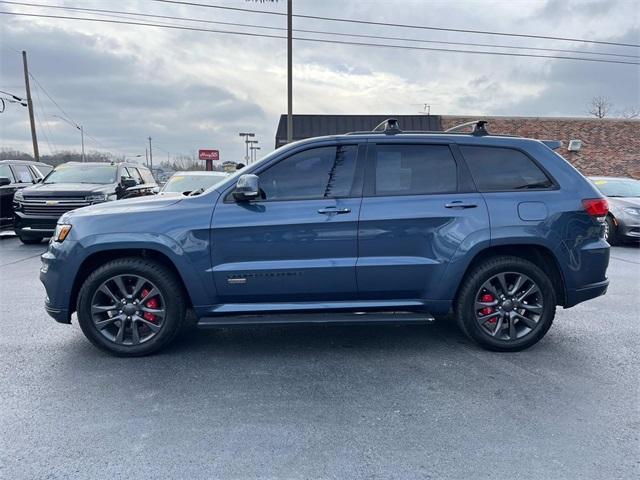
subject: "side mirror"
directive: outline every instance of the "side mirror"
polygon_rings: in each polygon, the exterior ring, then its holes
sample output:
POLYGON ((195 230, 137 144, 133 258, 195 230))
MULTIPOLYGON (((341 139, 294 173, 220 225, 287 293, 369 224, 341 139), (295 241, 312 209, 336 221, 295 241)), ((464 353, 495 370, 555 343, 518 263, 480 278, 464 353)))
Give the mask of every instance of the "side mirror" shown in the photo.
POLYGON ((4 186, 9 185, 11 184, 11 180, 7 177, 0 177, 0 186, 4 186))
POLYGON ((135 179, 131 178, 122 177, 121 182, 122 187, 126 189, 137 186, 137 183, 135 179))
POLYGON ((259 177, 254 174, 244 174, 239 177, 234 191, 233 192, 233 196, 238 202, 249 201, 258 197, 259 195, 259 177))

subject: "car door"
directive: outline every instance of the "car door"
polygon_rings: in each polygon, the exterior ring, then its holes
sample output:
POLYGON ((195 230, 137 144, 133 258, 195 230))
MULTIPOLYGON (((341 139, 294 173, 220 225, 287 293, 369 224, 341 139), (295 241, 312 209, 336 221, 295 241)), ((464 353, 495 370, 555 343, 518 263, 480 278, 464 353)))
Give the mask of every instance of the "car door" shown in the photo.
POLYGON ((489 232, 489 223, 486 205, 481 195, 474 191, 466 169, 456 150, 446 143, 423 143, 407 140, 379 141, 371 142, 367 157, 364 192, 359 225, 359 256, 357 264, 357 280, 361 299, 369 300, 396 299, 432 299, 450 260, 468 236, 481 231, 489 232))
POLYGON ((0 186, 0 227, 4 227, 12 225, 13 219, 13 205, 12 207, 13 198, 16 187, 14 176, 10 167, 6 164, 2 164, 0 167, 0 177, 5 177, 9 179, 11 183, 7 185, 0 186))
POLYGON ((355 268, 357 256, 357 225, 361 199, 362 180, 358 159, 363 149, 355 141, 350 144, 324 144, 299 148, 253 172, 259 175, 261 198, 250 202, 238 202, 234 200, 231 186, 218 201, 213 215, 211 233, 213 273, 220 303, 253 303, 338 301, 355 299, 357 295, 355 268))

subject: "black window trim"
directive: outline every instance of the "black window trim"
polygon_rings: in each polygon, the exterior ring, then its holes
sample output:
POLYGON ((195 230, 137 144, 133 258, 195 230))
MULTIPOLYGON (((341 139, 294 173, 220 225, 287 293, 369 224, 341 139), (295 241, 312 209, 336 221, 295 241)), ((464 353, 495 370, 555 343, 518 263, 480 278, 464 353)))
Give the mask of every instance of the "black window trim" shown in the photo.
POLYGON ((402 139, 402 141, 387 141, 374 139, 369 142, 366 159, 365 172, 365 179, 363 193, 363 198, 380 198, 384 197, 413 196, 424 197, 424 196, 447 195, 463 193, 473 193, 467 188, 462 187, 469 184, 469 179, 466 178, 465 168, 461 168, 460 160, 452 147, 453 143, 446 141, 441 141, 413 139, 402 139), (411 145, 434 146, 444 146, 448 147, 452 158, 456 167, 456 190, 451 192, 423 193, 398 193, 379 195, 375 193, 375 171, 374 164, 377 145, 411 145))
MULTIPOLYGON (((246 203, 256 204, 282 202, 301 201, 336 200, 350 198, 361 198, 363 189, 364 179, 363 171, 364 169, 364 158, 366 154, 367 143, 360 141, 338 142, 332 142, 311 144, 289 152, 284 156, 257 169, 246 173, 258 175, 281 162, 286 160, 293 156, 306 151, 318 148, 332 147, 351 146, 356 146, 356 164, 354 174, 354 180, 352 184, 351 190, 348 195, 332 197, 292 199, 259 199, 251 200, 246 203)), ((233 196, 233 192, 235 188, 236 182, 234 182, 223 194, 225 204, 234 203, 238 203, 233 196)))
POLYGON ((528 192, 553 191, 560 189, 559 184, 546 168, 539 163, 530 153, 520 147, 501 145, 456 142, 456 146, 458 149, 461 158, 467 165, 469 161, 464 155, 460 147, 467 147, 498 148, 517 151, 525 155, 535 166, 539 168, 551 183, 551 186, 547 187, 543 187, 520 189, 490 190, 486 191, 479 188, 474 179, 470 169, 466 167, 469 172, 470 179, 475 186, 478 192, 483 194, 502 193, 511 193, 515 192, 519 193, 528 192))

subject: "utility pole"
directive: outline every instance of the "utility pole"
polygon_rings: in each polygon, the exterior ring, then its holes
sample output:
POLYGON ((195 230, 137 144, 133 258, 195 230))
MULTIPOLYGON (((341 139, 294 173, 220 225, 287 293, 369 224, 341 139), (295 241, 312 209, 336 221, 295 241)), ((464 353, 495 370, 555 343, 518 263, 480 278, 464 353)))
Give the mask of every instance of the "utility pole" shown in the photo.
POLYGON ((149 166, 148 154, 148 150, 149 149, 145 148, 145 165, 148 166, 149 166))
POLYGON ((292 122, 293 108, 292 103, 293 99, 292 92, 292 49, 293 45, 292 34, 292 0, 287 0, 287 79, 288 100, 287 121, 287 143, 291 143, 293 139, 293 126, 292 122))
POLYGON ((81 125, 79 125, 77 126, 81 133, 81 137, 82 155, 82 160, 83 164, 86 160, 85 157, 84 136, 84 133, 83 126, 81 125))
POLYGON ((152 139, 149 135, 148 139, 149 143, 149 167, 152 173, 153 173, 153 165, 152 146, 152 139))
POLYGON ((26 51, 23 50, 22 52, 24 75, 25 81, 25 85, 27 97, 27 103, 30 122, 32 140, 34 153, 34 157, 35 161, 40 161, 38 145, 35 125, 33 104, 31 94, 26 51))

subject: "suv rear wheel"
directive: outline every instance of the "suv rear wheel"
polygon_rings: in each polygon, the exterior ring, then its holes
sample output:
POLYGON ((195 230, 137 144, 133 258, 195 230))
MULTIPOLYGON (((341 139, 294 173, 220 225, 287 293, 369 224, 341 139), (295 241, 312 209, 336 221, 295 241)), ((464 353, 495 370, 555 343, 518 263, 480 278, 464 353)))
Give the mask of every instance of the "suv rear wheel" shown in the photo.
POLYGON ((123 258, 109 262, 92 273, 84 282, 79 293, 77 307, 79 324, 86 337, 96 346, 110 353, 120 356, 140 356, 154 353, 165 346, 173 340, 183 324, 186 311, 184 295, 182 286, 173 273, 161 264, 150 260, 137 258, 123 258))
POLYGON ((455 314, 458 325, 467 336, 489 350, 502 351, 517 351, 525 349, 535 344, 544 336, 551 326, 555 315, 556 297, 552 282, 546 273, 530 261, 518 257, 508 256, 500 256, 486 260, 471 271, 464 280, 455 305, 455 314))

